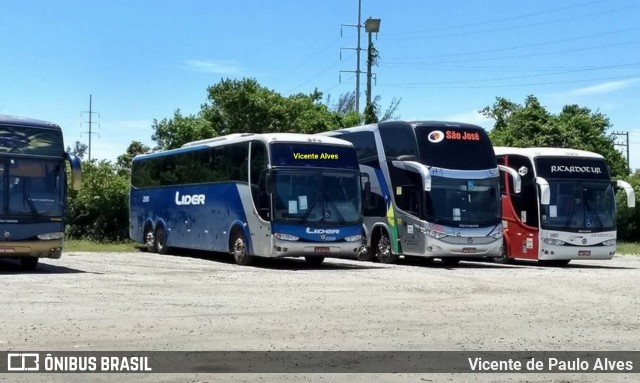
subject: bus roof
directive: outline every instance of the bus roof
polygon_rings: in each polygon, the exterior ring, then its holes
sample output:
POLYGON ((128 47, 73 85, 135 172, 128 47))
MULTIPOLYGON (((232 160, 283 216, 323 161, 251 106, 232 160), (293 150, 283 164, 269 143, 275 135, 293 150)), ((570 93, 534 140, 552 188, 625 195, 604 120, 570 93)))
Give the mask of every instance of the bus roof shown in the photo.
POLYGON ((522 155, 532 159, 538 157, 577 157, 598 158, 605 159, 602 155, 593 152, 575 149, 565 148, 532 147, 528 148, 508 147, 494 146, 495 155, 507 155, 511 154, 516 155, 522 155))
POLYGON ((348 141, 332 137, 322 137, 315 135, 295 133, 264 133, 260 134, 252 133, 236 133, 233 134, 205 139, 187 143, 178 148, 164 151, 139 155, 135 157, 136 159, 145 158, 148 156, 157 156, 188 151, 197 147, 212 147, 250 141, 253 140, 258 140, 268 144, 276 142, 291 143, 315 143, 353 147, 353 145, 348 141))
POLYGON ((35 119, 24 117, 0 114, 0 124, 16 126, 23 126, 45 128, 53 129, 57 130, 61 130, 60 126, 54 123, 42 120, 35 119))
POLYGON ((420 126, 445 129, 456 129, 458 128, 468 130, 484 130, 482 127, 472 124, 448 121, 388 121, 359 126, 348 128, 339 129, 332 131, 324 132, 318 134, 332 136, 339 132, 340 133, 371 131, 379 127, 410 126, 414 128, 420 126))

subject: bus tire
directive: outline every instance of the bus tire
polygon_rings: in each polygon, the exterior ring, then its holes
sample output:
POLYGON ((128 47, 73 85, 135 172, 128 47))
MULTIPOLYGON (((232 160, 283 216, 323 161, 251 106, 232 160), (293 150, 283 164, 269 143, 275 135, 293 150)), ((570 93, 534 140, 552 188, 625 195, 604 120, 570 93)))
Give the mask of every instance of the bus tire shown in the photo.
POLYGON ((508 255, 506 243, 503 242, 503 247, 502 245, 501 253, 499 256, 490 258, 492 262, 500 264, 508 264, 513 263, 513 259, 508 257, 508 255))
POLYGON ((151 226, 147 226, 144 231, 143 238, 145 246, 142 249, 146 251, 152 253, 156 251, 155 242, 155 238, 152 227, 151 226))
POLYGON ((21 268, 22 270, 29 271, 34 270, 37 266, 39 261, 39 257, 22 257, 20 258, 21 268))
POLYGON ((456 257, 444 257, 440 259, 442 260, 442 262, 447 266, 455 266, 459 264, 460 260, 460 258, 456 257))
POLYGON ((388 264, 392 264, 397 263, 399 256, 392 253, 391 245, 391 241, 388 234, 383 230, 381 230, 380 235, 375 242, 375 246, 374 246, 376 258, 382 263, 388 264))
POLYGON ((559 267, 563 267, 568 265, 569 264, 571 260, 540 260, 539 259, 538 264, 542 266, 559 267))
POLYGON ((236 264, 244 266, 249 265, 253 262, 253 257, 247 253, 247 245, 243 234, 241 230, 236 229, 232 232, 230 243, 230 251, 234 258, 236 264))
POLYGON ((319 266, 324 262, 325 258, 326 257, 309 256, 305 256, 305 260, 308 265, 313 266, 319 266))
POLYGON ((160 227, 156 229, 155 233, 154 248, 155 252, 159 253, 164 255, 169 253, 170 249, 166 244, 166 232, 164 228, 160 227))

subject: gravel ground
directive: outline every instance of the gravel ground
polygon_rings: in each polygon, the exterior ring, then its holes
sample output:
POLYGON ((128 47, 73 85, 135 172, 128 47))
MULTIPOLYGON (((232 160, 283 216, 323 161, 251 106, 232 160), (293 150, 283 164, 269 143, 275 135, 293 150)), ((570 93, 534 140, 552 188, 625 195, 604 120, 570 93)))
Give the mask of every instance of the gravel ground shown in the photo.
MULTIPOLYGON (((615 351, 640 349, 640 257, 616 256, 612 261, 576 262, 565 268, 544 267, 525 263, 506 265, 466 261, 455 267, 446 267, 437 261, 431 264, 407 263, 393 265, 329 259, 321 267, 310 267, 300 260, 262 260, 253 267, 236 266, 228 255, 193 253, 172 256, 143 253, 107 253, 67 252, 58 260, 43 260, 35 272, 22 273, 13 261, 0 260, 1 308, 0 349, 12 350, 105 351, 121 350, 166 351, 223 350, 257 351, 342 350, 386 351, 579 350, 615 351)), ((391 382, 612 381, 638 381, 637 375, 613 374, 380 374, 155 374, 139 375, 75 374, 11 375, 0 376, 5 381, 128 381, 171 382, 175 381, 288 382, 391 382)))

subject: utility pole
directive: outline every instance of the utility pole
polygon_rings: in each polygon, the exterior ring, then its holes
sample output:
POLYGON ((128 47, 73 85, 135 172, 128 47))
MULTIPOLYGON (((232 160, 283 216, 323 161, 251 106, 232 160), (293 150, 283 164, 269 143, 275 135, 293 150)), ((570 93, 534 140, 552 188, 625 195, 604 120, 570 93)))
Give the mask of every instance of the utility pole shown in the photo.
POLYGON ((89 111, 81 112, 81 114, 87 113, 89 118, 89 122, 82 122, 84 123, 88 123, 88 127, 89 131, 84 133, 88 133, 89 137, 88 146, 88 159, 90 162, 91 158, 91 146, 92 134, 99 134, 97 133, 93 133, 92 130, 92 125, 97 123, 92 121, 93 114, 97 114, 99 118, 100 117, 99 113, 93 112, 92 109, 92 95, 90 95, 89 104, 89 111))
MULTIPOLYGON (((360 65, 360 51, 361 53, 360 37, 362 25, 361 24, 361 0, 358 0, 358 16, 356 25, 350 24, 342 24, 341 26, 357 27, 357 43, 356 48, 340 48, 343 49, 351 49, 356 51, 356 71, 340 71, 340 73, 345 72, 354 72, 356 77, 355 100, 355 108, 357 113, 359 114, 360 80, 360 72, 361 74, 360 65)), ((342 28, 341 30, 341 36, 342 34, 342 28)))
POLYGON ((615 142, 614 143, 615 146, 621 146, 626 148, 626 158, 628 171, 630 174, 631 170, 630 165, 629 134, 629 131, 625 132, 619 131, 621 132, 612 132, 612 135, 617 136, 625 136, 626 140, 624 144, 615 142))

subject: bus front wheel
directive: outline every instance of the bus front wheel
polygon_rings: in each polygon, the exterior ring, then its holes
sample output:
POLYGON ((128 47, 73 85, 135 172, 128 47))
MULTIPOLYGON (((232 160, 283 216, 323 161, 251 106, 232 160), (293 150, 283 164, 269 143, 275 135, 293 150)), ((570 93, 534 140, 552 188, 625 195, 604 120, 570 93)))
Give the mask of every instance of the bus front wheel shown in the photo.
POLYGON ((20 260, 21 264, 21 268, 22 270, 26 270, 28 271, 33 270, 37 267, 39 260, 39 258, 35 257, 21 257, 20 260))
POLYGON ((379 238, 376 242, 375 247, 376 257, 381 263, 390 264, 396 263, 398 259, 398 255, 393 254, 391 248, 391 243, 390 239, 388 235, 385 231, 382 231, 379 238))
POLYGON ((166 233, 164 228, 160 227, 156 230, 154 245, 155 251, 156 252, 160 254, 168 254, 170 249, 166 244, 166 233))
POLYGON ((321 265, 324 261, 325 259, 324 257, 306 256, 305 259, 306 263, 311 266, 317 266, 321 265))
POLYGON ((492 257, 491 259, 494 263, 505 264, 513 263, 513 259, 508 257, 508 252, 506 243, 503 242, 500 255, 496 257, 492 257))
POLYGON ((245 266, 251 264, 253 260, 253 257, 247 253, 247 246, 242 232, 238 230, 232 235, 231 244, 231 252, 234 257, 235 262, 239 265, 245 266))

